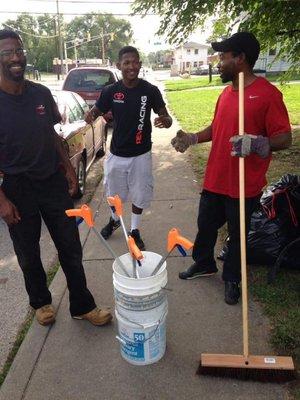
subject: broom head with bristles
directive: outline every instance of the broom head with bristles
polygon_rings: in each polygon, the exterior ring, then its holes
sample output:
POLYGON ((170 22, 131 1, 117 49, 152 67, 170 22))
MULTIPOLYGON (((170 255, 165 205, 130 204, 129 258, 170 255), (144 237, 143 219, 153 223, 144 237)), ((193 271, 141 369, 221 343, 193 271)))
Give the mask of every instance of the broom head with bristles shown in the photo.
POLYGON ((296 379, 297 375, 292 358, 291 357, 263 356, 254 356, 252 355, 246 358, 242 355, 216 354, 202 354, 197 374, 217 376, 228 378, 232 378, 246 380, 250 380, 266 382, 271 382, 284 383, 296 379))

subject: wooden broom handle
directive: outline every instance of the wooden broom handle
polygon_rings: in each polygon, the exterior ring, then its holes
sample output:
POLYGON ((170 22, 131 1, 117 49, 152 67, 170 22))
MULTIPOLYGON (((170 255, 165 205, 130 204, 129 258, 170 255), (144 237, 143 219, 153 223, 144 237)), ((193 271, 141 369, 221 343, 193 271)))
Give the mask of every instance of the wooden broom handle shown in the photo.
MULTIPOLYGON (((245 231, 246 233, 245 220, 245 175, 244 158, 239 156, 239 204, 240 226, 240 236, 241 258, 241 272, 242 294, 242 305, 243 327, 243 353, 245 358, 248 358, 249 354, 248 322, 248 306, 247 283, 247 276, 246 253, 246 238, 245 231)), ((240 71, 239 76, 239 135, 244 135, 244 73, 240 71)))

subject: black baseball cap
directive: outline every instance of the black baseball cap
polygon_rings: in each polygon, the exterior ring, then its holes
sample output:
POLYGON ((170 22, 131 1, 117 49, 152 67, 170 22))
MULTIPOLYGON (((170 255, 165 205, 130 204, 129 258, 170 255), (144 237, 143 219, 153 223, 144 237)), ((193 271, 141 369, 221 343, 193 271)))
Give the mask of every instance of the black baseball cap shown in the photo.
POLYGON ((231 51, 245 54, 246 58, 250 65, 254 65, 259 55, 260 49, 260 45, 253 33, 247 32, 237 32, 227 39, 220 42, 215 42, 211 43, 212 48, 216 51, 221 52, 226 52, 231 51))

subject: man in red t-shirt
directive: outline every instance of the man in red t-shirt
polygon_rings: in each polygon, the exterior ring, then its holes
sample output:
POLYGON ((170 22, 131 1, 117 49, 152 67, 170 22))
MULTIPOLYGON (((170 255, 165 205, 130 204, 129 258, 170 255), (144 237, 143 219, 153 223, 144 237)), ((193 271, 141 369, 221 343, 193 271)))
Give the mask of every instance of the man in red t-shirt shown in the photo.
POLYGON ((228 254, 224 263, 222 278, 225 282, 225 302, 231 305, 237 303, 240 296, 239 286, 240 276, 239 197, 239 157, 245 157, 245 204, 246 234, 248 233, 251 215, 259 203, 262 190, 266 183, 265 177, 271 158, 271 152, 288 148, 291 144, 291 129, 287 111, 282 99, 282 93, 265 79, 254 75, 253 67, 259 55, 260 45, 254 35, 248 32, 239 32, 224 41, 212 43, 213 49, 219 52, 219 62, 218 67, 223 84, 232 81, 232 85, 227 86, 220 95, 216 105, 214 117, 210 126, 196 133, 190 134, 179 130, 171 143, 177 151, 183 152, 191 145, 212 141, 211 149, 206 169, 198 216, 198 231, 195 241, 193 252, 193 258, 195 263, 184 272, 179 273, 180 279, 190 279, 215 274, 217 270, 214 254, 214 249, 219 228, 227 223, 230 240, 228 244, 228 254), (241 136, 237 135, 238 129, 238 72, 244 72, 244 82, 245 134, 241 136))

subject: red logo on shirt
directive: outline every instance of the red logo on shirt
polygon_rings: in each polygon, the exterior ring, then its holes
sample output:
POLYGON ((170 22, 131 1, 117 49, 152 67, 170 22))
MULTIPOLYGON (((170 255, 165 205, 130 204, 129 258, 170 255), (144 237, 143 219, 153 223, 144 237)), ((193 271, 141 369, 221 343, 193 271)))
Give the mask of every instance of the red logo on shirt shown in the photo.
POLYGON ((136 144, 141 144, 142 142, 142 131, 140 130, 138 130, 136 134, 135 140, 136 142, 136 144))
POLYGON ((120 92, 118 92, 114 94, 114 99, 119 100, 123 100, 125 96, 124 93, 120 92))
POLYGON ((37 105, 36 108, 36 113, 40 115, 44 115, 45 113, 45 106, 43 105, 37 105))

